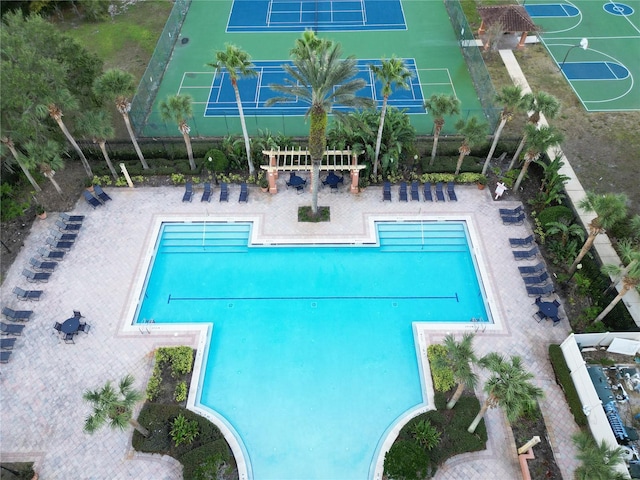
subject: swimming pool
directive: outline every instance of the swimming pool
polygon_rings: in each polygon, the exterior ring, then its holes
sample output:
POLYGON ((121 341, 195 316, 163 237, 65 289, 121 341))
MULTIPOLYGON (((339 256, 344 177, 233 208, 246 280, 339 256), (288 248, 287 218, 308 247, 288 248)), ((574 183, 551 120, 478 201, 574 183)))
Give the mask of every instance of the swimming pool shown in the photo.
POLYGON ((472 318, 489 321, 464 222, 377 222, 378 241, 375 245, 271 246, 248 246, 252 224, 247 222, 165 223, 161 226, 137 319, 153 318, 155 323, 211 322, 214 326, 199 395, 200 402, 227 420, 239 437, 254 479, 335 479, 370 478, 381 438, 402 415, 426 402, 420 377, 412 326, 413 322, 468 322, 472 318))

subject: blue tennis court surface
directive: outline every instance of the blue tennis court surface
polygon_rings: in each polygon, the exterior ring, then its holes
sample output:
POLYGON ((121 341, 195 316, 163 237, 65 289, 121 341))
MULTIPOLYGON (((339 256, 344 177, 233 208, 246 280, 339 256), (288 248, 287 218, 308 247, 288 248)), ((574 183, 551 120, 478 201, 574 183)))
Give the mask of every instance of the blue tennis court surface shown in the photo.
POLYGON ((562 4, 539 4, 525 5, 525 8, 530 17, 573 17, 579 15, 580 11, 572 5, 564 3, 562 4))
POLYGON ((269 31, 276 32, 313 30, 317 31, 406 30, 405 18, 400 0, 234 0, 227 26, 227 32, 256 32, 269 31))
POLYGON ((579 80, 619 80, 626 79, 630 74, 627 68, 615 62, 571 62, 565 63, 562 67, 562 71, 568 80, 578 81, 579 80))
MULTIPOLYGON (((244 78, 237 80, 244 113, 248 115, 268 116, 273 115, 304 115, 310 105, 301 101, 280 103, 270 107, 265 107, 265 102, 270 98, 280 95, 268 86, 272 84, 284 84, 284 79, 288 77, 282 67, 284 63, 291 64, 287 61, 255 61, 254 65, 258 75, 250 78, 244 78)), ((234 91, 227 73, 223 70, 222 74, 215 74, 205 110, 205 117, 229 115, 239 115, 234 91)), ((415 59, 403 59, 408 70, 412 72, 414 76, 408 90, 395 89, 388 99, 388 105, 407 110, 407 113, 424 113, 424 99, 420 82, 417 71, 415 59)), ((359 60, 357 77, 365 80, 366 86, 357 93, 361 96, 374 99, 379 108, 382 103, 382 84, 376 80, 369 67, 370 64, 380 65, 380 60, 359 60)), ((336 105, 333 109, 345 111, 349 109, 336 105)))

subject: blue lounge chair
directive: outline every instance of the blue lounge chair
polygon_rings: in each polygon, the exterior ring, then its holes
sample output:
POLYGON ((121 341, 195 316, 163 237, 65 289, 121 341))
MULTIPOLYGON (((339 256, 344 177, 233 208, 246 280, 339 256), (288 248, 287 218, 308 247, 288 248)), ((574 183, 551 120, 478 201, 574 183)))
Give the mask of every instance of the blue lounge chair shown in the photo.
POLYGON ((527 248, 531 246, 533 244, 534 240, 534 235, 529 235, 528 237, 522 238, 509 238, 510 246, 513 248, 527 248))
POLYGON ((525 219, 525 213, 521 213, 515 216, 507 216, 503 215, 502 218, 501 216, 503 224, 507 225, 519 225, 523 224, 525 219))
POLYGON ((413 181, 411 184, 411 191, 410 189, 411 195, 411 200, 414 201, 418 201, 420 200, 419 195, 419 185, 417 181, 413 181))
POLYGON ((97 207, 102 205, 102 203, 88 191, 87 190, 83 190, 83 195, 88 204, 94 209, 97 207))
POLYGON ((454 182, 448 182, 447 185, 447 193, 450 201, 457 201, 457 197, 454 188, 454 182))
POLYGON ((0 332, 4 335, 9 335, 20 336, 22 332, 26 325, 12 324, 7 324, 3 322, 0 322, 0 332))
POLYGON ((16 294, 18 299, 25 301, 27 300, 38 301, 43 293, 43 290, 25 290, 19 287, 14 287, 13 293, 16 294))
POLYGON ((46 283, 50 277, 52 273, 44 272, 33 272, 29 270, 24 269, 22 273, 26 278, 28 282, 34 283, 38 282, 42 283, 46 283))
POLYGON ((430 182, 426 182, 424 185, 423 190, 424 200, 432 202, 433 200, 432 191, 430 182))
POLYGON ((503 208, 499 209, 499 211, 500 215, 509 216, 516 216, 523 211, 523 209, 521 205, 513 209, 507 209, 503 208))
POLYGON ((69 215, 63 212, 59 214, 60 219, 66 223, 82 223, 85 217, 84 215, 69 215))
POLYGON ((113 199, 105 192, 103 190, 100 185, 94 185, 94 191, 98 198, 101 202, 105 203, 109 201, 113 199))
POLYGON ((41 271, 46 271, 50 272, 54 271, 58 264, 57 262, 51 261, 42 261, 32 257, 29 262, 32 267, 36 270, 41 271))
POLYGON ((555 289, 553 284, 548 284, 541 286, 527 286, 526 289, 529 296, 547 296, 553 293, 555 289))
POLYGON ((15 321, 28 321, 33 314, 33 311, 29 310, 14 310, 8 307, 2 307, 2 314, 8 319, 15 321))
POLYGON ((436 197, 438 202, 444 202, 445 200, 443 189, 443 183, 441 182, 437 182, 436 185, 436 197))
POLYGON ((524 280, 525 285, 538 285, 546 283, 550 278, 548 272, 544 271, 540 275, 523 277, 523 282, 524 280))
POLYGON ((192 183, 191 181, 187 181, 185 185, 185 191, 182 198, 182 202, 191 202, 193 197, 193 188, 192 183))
POLYGON ((406 182, 402 182, 400 183, 399 192, 399 200, 402 201, 406 202, 408 201, 407 190, 407 186, 406 182))
POLYGON ((49 259, 61 260, 63 259, 66 252, 64 251, 47 250, 46 248, 42 247, 41 247, 37 249, 39 254, 42 258, 49 259))
POLYGON ((211 185, 209 181, 204 184, 204 188, 203 193, 201 198, 201 202, 210 202, 212 193, 211 189, 211 185))
POLYGON ((78 235, 77 233, 63 233, 57 230, 55 230, 51 229, 50 231, 52 236, 58 241, 73 242, 77 239, 78 235))
POLYGON ((221 188, 219 201, 221 202, 223 201, 228 202, 228 195, 229 195, 227 183, 223 182, 221 184, 221 188))
POLYGON ((241 185, 240 193, 239 198, 239 202, 243 202, 247 203, 248 201, 248 189, 247 184, 243 182, 241 185))
POLYGON ((63 250, 67 251, 71 249, 74 244, 73 242, 63 241, 58 241, 51 237, 47 237, 46 243, 53 249, 58 250, 63 250))
POLYGON ((0 339, 0 348, 4 350, 11 350, 16 342, 16 338, 2 338, 4 339, 0 339))
POLYGON ((390 182, 386 181, 388 182, 384 182, 383 187, 383 201, 392 201, 391 194, 391 187, 390 182))
POLYGON ((521 275, 533 275, 538 274, 546 269, 545 265, 543 263, 539 263, 533 266, 524 266, 518 267, 519 271, 521 275))
POLYGON ((82 226, 82 224, 76 223, 65 224, 65 223, 59 220, 56 220, 55 224, 61 232, 68 231, 73 232, 77 232, 82 226))
POLYGON ((1 351, 0 354, 0 363, 8 363, 10 357, 12 353, 13 352, 7 351, 1 351))
POLYGON ((517 250, 512 252, 516 260, 530 259, 535 257, 540 253, 537 246, 535 246, 529 250, 523 251, 519 251, 517 250))

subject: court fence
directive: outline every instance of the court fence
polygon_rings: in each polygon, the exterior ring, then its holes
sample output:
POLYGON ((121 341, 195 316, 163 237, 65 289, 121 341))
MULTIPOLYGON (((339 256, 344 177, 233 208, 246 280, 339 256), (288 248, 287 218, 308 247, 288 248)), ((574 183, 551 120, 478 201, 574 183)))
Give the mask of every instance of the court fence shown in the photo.
POLYGON ((133 99, 130 116, 136 135, 140 136, 143 130, 155 99, 158 89, 170 59, 184 20, 191 4, 192 0, 174 0, 173 7, 147 67, 138 87, 137 92, 133 99))
POLYGON ((486 118, 489 123, 492 132, 495 128, 500 118, 500 110, 494 106, 494 101, 496 94, 488 71, 480 50, 478 46, 472 30, 469 25, 459 0, 443 0, 450 18, 451 23, 460 46, 462 54, 466 62, 486 118))

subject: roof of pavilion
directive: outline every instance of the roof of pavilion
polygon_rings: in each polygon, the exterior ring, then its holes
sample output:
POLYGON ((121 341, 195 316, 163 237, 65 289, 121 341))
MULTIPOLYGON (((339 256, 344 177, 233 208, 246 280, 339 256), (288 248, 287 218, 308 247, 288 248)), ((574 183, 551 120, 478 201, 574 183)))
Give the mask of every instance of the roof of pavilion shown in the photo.
POLYGON ((486 28, 498 23, 502 24, 505 32, 520 32, 539 31, 541 28, 534 24, 524 7, 520 5, 496 5, 494 6, 488 6, 478 7, 478 12, 486 28))

